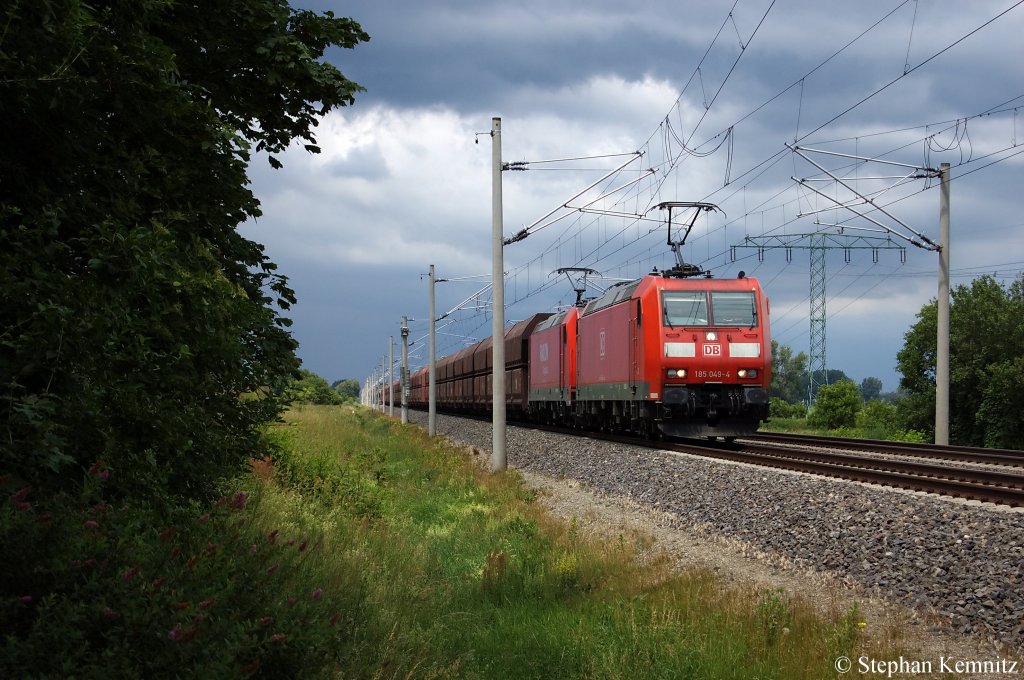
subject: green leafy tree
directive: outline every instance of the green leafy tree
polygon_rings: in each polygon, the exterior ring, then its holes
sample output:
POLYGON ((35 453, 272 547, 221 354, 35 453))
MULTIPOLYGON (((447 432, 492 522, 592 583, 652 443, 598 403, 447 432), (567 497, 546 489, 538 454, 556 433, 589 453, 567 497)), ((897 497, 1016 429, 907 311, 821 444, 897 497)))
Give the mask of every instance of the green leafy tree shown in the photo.
POLYGON ((37 486, 66 483, 100 460, 125 493, 207 494, 218 470, 233 468, 259 446, 259 426, 277 416, 279 395, 298 367, 284 312, 295 297, 260 245, 239 235, 237 225, 261 213, 245 172, 253 149, 274 155, 298 139, 317 152, 313 130, 318 115, 351 102, 359 87, 321 59, 328 46, 352 47, 368 38, 355 21, 291 9, 284 0, 212 0, 202 3, 101 0, 11 1, 0 12, 0 174, 0 469, 37 486), (238 398, 253 391, 273 396, 260 399, 238 398))
POLYGON ((833 384, 824 386, 819 389, 817 398, 808 416, 808 421, 812 426, 830 429, 855 426, 857 414, 862 405, 860 393, 855 383, 849 380, 841 380, 833 384))
POLYGON ((341 379, 332 384, 332 388, 336 390, 345 400, 358 400, 361 389, 359 381, 352 379, 341 379))
POLYGON ((781 399, 792 404, 798 403, 806 400, 808 380, 807 369, 808 358, 804 352, 800 352, 795 355, 789 346, 779 344, 772 340, 773 373, 770 388, 770 395, 781 399))
POLYGON ((808 375, 814 379, 814 389, 810 395, 811 401, 816 401, 819 389, 823 386, 835 384, 842 381, 849 381, 851 380, 844 371, 836 369, 827 369, 824 371, 813 371, 808 375))
POLYGON ((1021 378, 1024 373, 1024 355, 991 365, 987 373, 987 381, 981 404, 976 415, 978 428, 984 433, 984 446, 996 448, 1024 449, 1024 391, 1020 390, 1021 378))
POLYGON ((286 400, 293 403, 320 404, 329 405, 342 403, 342 396, 328 384, 324 378, 306 369, 300 369, 298 378, 292 381, 285 392, 286 400))
POLYGON ((860 385, 860 389, 862 400, 866 403, 879 398, 882 392, 883 384, 881 380, 875 377, 868 377, 863 379, 860 385))
MULTIPOLYGON (((1009 286, 1004 286, 991 277, 985 276, 953 289, 950 311, 950 442, 954 444, 1024 448, 1020 415, 1022 399, 1019 393, 1019 370, 1024 351, 1024 282, 1018 280, 1009 286)), ((901 386, 909 395, 900 405, 907 427, 934 435, 937 306, 934 300, 923 307, 916 322, 904 336, 904 346, 897 355, 897 367, 901 374, 901 386)))

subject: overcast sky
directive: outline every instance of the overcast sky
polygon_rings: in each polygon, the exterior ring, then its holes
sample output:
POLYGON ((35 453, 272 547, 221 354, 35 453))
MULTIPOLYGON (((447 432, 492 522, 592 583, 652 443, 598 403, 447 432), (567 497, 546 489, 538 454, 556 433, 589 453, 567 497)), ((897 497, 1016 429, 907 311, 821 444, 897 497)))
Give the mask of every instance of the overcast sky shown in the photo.
MULTIPOLYGON (((913 167, 853 162, 854 155, 931 168, 950 162, 953 285, 964 284, 984 272, 1009 282, 1024 269, 1024 9, 1017 0, 930 0, 671 2, 620 3, 367 0, 340 2, 306 0, 297 6, 352 17, 371 35, 371 42, 327 55, 346 75, 366 88, 353 106, 328 114, 317 132, 323 154, 309 155, 298 146, 283 155, 284 169, 275 171, 258 158, 249 172, 265 215, 243 228, 289 276, 300 302, 291 311, 303 365, 328 379, 367 379, 386 356, 390 335, 400 356, 400 318, 410 316, 413 369, 425 363, 429 264, 448 282, 437 285, 438 315, 468 300, 488 283, 491 269, 491 118, 501 117, 504 161, 529 161, 529 171, 503 173, 504 234, 530 227, 531 236, 505 248, 507 318, 510 322, 575 300, 569 280, 552 274, 558 267, 587 266, 600 272, 599 287, 672 265, 661 201, 704 201, 721 209, 698 217, 682 256, 721 278, 742 270, 760 279, 771 296, 773 338, 797 351, 809 352, 810 282, 808 234, 825 231, 864 249, 830 250, 826 259, 827 365, 857 379, 879 377, 886 391, 897 388, 896 354, 922 306, 936 295, 938 255, 905 239, 938 241, 939 193, 935 179, 869 179, 913 175, 913 167), (890 214, 858 206, 871 220, 835 206, 854 197, 811 163, 840 176, 890 214), (787 145, 845 155, 796 154, 787 145), (737 248, 759 242, 794 248, 737 248), (899 233, 883 244, 886 233, 875 221, 899 233)), ((439 324, 438 356, 490 335, 488 291, 439 324)))

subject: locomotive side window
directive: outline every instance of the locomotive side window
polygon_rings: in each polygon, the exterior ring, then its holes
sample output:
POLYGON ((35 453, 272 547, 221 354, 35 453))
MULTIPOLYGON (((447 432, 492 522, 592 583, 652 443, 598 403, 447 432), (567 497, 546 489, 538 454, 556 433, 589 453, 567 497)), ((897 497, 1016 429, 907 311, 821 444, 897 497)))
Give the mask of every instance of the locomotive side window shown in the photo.
POLYGON ((756 300, 753 292, 721 292, 711 291, 711 303, 714 326, 735 326, 754 327, 758 325, 756 300))
POLYGON ((705 292, 701 291, 662 291, 663 324, 670 327, 679 326, 708 326, 707 300, 705 292))

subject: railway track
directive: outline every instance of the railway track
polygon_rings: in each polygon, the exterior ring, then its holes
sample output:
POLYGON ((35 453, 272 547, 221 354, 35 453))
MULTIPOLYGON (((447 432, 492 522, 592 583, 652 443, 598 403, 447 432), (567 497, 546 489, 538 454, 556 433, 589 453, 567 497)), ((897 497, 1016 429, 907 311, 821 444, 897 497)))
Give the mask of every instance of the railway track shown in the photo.
POLYGON ((786 435, 760 434, 732 444, 719 444, 641 439, 630 436, 543 427, 544 430, 712 458, 844 479, 1015 507, 1024 507, 1024 474, 1004 469, 970 469, 957 464, 965 462, 1018 466, 1024 465, 1024 452, 999 450, 971 449, 964 447, 936 447, 932 445, 908 445, 900 442, 786 435), (888 455, 910 455, 942 459, 953 464, 943 464, 942 460, 911 461, 854 453, 859 450, 888 455), (808 446, 841 449, 832 451, 810 450, 808 446))
POLYGON ((732 461, 797 471, 912 490, 1019 507, 1024 506, 1024 474, 1000 470, 979 470, 930 462, 912 462, 846 453, 802 450, 746 444, 740 451, 673 443, 662 448, 732 461))
MULTIPOLYGON (((1024 466, 1024 452, 963 447, 938 447, 934 445, 769 433, 762 433, 727 444, 691 441, 647 440, 635 436, 579 430, 519 422, 512 425, 570 436, 581 436, 599 440, 812 474, 1016 507, 1024 507, 1024 475, 1014 468, 1024 466), (975 469, 963 467, 964 462, 998 465, 1003 468, 975 469), (885 456, 911 456, 931 459, 919 461, 901 460, 885 456), (856 451, 871 452, 864 456, 856 451)), ((479 420, 489 420, 485 416, 459 415, 479 420)))
POLYGON ((938 446, 934 444, 926 444, 832 437, 811 435, 799 435, 780 433, 760 432, 755 435, 742 439, 748 442, 821 447, 845 450, 871 451, 885 454, 929 458, 968 463, 976 463, 1020 467, 1024 467, 1024 451, 955 446, 938 446))

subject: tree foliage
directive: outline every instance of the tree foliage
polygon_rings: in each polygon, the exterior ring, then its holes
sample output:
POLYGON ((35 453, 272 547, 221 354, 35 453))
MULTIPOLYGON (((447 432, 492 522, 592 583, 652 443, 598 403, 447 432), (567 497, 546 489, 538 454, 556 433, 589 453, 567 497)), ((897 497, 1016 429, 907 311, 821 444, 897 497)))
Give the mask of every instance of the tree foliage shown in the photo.
POLYGON ((841 380, 833 384, 823 386, 819 389, 816 401, 808 416, 808 422, 813 426, 831 429, 844 428, 851 428, 855 426, 857 414, 862 404, 860 393, 855 383, 849 380, 841 380))
POLYGON ((300 369, 298 378, 292 381, 286 390, 285 395, 286 400, 293 403, 298 403, 328 405, 340 404, 343 400, 341 395, 330 386, 324 378, 306 369, 300 369))
POLYGON ((361 389, 359 381, 355 379, 342 379, 332 383, 331 387, 337 391, 345 400, 358 400, 361 389))
POLYGON ((770 387, 770 395, 781 399, 791 404, 802 402, 807 399, 808 376, 807 371, 808 357, 803 351, 794 355, 792 349, 786 345, 780 345, 773 339, 772 344, 773 370, 772 379, 770 387))
POLYGON ((277 415, 277 399, 238 399, 246 392, 279 393, 298 367, 283 311, 294 302, 293 292, 259 245, 242 237, 235 227, 260 213, 245 171, 252 149, 280 152, 295 138, 315 152, 316 115, 351 102, 359 87, 320 59, 328 45, 351 47, 369 38, 353 20, 291 9, 284 0, 213 0, 201 4, 158 0, 37 1, 15 0, 0 10, 0 121, 0 390, 1 468, 35 484, 60 483, 101 460, 131 492, 161 489, 195 496, 206 491, 213 470, 231 466, 253 451, 259 426, 277 415))
MULTIPOLYGON (((1024 284, 1020 279, 1006 287, 991 277, 985 276, 953 289, 950 310, 950 442, 954 444, 1011 448, 1024 448, 1024 428, 1020 415, 1024 407, 1024 400, 1019 389, 1020 371, 1024 364, 1024 284)), ((910 427, 934 434, 937 315, 937 303, 933 300, 921 309, 917 321, 904 336, 904 346, 897 355, 898 369, 902 376, 900 386, 910 394, 901 407, 910 427)))
POLYGON ((879 378, 875 377, 868 377, 863 379, 860 385, 860 389, 862 400, 866 403, 879 398, 882 392, 883 384, 879 378))
POLYGON ((804 402, 790 403, 779 397, 770 397, 770 409, 769 414, 772 419, 805 418, 807 415, 807 408, 804 402))

